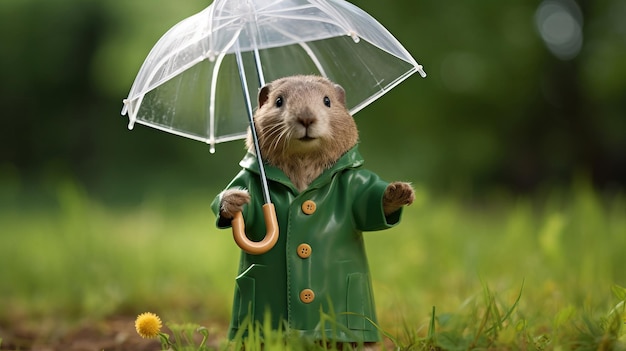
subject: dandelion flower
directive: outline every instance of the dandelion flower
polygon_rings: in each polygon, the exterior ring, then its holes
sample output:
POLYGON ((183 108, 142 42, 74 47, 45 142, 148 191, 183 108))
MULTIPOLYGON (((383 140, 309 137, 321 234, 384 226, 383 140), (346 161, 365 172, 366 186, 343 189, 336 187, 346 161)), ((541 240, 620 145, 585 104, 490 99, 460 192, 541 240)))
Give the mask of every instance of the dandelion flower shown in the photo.
POLYGON ((162 323, 159 317, 155 314, 148 312, 139 315, 135 322, 135 327, 138 334, 143 338, 152 338, 157 337, 159 333, 162 326, 162 323))

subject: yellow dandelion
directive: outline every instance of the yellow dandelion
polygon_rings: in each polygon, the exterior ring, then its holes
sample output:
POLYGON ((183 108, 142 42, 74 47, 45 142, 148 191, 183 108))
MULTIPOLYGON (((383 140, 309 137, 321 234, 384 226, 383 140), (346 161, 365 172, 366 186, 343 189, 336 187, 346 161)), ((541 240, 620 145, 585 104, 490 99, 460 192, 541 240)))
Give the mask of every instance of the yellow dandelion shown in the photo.
POLYGON ((135 322, 135 327, 138 334, 143 338, 153 338, 158 336, 162 325, 160 318, 155 314, 148 312, 139 315, 135 322))

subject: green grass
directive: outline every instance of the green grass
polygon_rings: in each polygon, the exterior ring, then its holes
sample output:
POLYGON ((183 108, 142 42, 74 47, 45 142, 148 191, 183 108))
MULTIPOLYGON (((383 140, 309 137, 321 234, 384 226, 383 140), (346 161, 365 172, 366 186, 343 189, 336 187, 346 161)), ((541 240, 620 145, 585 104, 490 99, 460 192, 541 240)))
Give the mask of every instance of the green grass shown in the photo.
MULTIPOLYGON (((493 196, 481 202, 462 201, 456 198, 436 196, 418 187, 416 203, 406 209, 401 226, 382 232, 367 233, 366 238, 381 329, 394 339, 401 349, 430 350, 501 349, 566 350, 625 349, 624 303, 611 312, 626 296, 617 286, 626 286, 626 196, 622 194, 598 194, 582 181, 567 192, 556 190, 532 197, 493 196)), ((89 320, 96 320, 119 314, 132 315, 151 310, 170 323, 208 322, 225 327, 229 319, 233 285, 239 254, 229 231, 217 231, 209 205, 214 193, 208 191, 177 198, 166 198, 155 194, 132 206, 107 206, 91 198, 77 184, 66 182, 52 188, 52 204, 37 206, 9 206, 6 200, 0 216, 2 231, 0 238, 0 323, 11 325, 14 320, 35 324, 46 319, 68 324, 89 320)))

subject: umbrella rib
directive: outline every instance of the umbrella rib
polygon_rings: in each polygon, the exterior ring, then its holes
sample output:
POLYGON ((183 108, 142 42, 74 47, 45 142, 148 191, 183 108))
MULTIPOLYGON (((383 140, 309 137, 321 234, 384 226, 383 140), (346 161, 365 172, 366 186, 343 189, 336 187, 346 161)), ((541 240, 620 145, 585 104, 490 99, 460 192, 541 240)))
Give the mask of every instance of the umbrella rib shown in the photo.
POLYGON ((241 32, 242 28, 240 28, 227 45, 225 50, 222 51, 216 61, 213 71, 210 91, 211 91, 209 110, 210 138, 209 142, 211 146, 211 151, 214 151, 214 146, 216 142, 215 135, 215 105, 217 86, 217 80, 219 73, 219 69, 228 49, 232 47, 236 43, 239 36, 241 32))
MULTIPOLYGON (((149 84, 155 76, 158 71, 159 70, 155 70, 151 73, 146 81, 148 85, 143 89, 141 94, 137 94, 142 96, 156 88, 160 86, 164 83, 168 81, 173 77, 185 71, 189 68, 193 66, 204 59, 202 56, 191 61, 184 65, 180 66, 177 70, 170 72, 152 84, 149 84)), ((169 59, 175 54, 172 54, 161 60, 160 59, 158 67, 163 67, 165 62, 169 61, 169 59)))
POLYGON ((215 27, 211 27, 213 28, 207 32, 209 32, 209 34, 202 36, 199 41, 209 37, 223 28, 227 28, 228 27, 234 23, 236 23, 240 19, 235 15, 229 15, 231 16, 226 16, 220 17, 226 20, 225 21, 225 22, 215 27), (230 20, 229 17, 233 17, 230 20))
MULTIPOLYGON (((398 42, 397 45, 400 49, 405 55, 405 57, 401 57, 398 55, 376 44, 376 42, 371 40, 367 37, 363 36, 362 38, 366 41, 371 45, 379 49, 400 60, 408 63, 413 66, 416 71, 420 73, 421 77, 424 78, 427 76, 424 70, 423 71, 423 66, 419 64, 405 48, 398 42)), ((394 40, 396 38, 389 33, 394 40)))
POLYGON ((266 6, 259 8, 257 11, 258 14, 266 15, 268 14, 270 15, 278 13, 290 12, 296 10, 305 10, 311 8, 315 8, 316 6, 310 4, 308 5, 302 5, 293 7, 285 8, 272 8, 274 5, 279 3, 283 1, 284 0, 278 0, 266 6))
POLYGON ((419 68, 414 66, 408 71, 399 77, 392 81, 384 87, 379 90, 361 103, 350 109, 350 113, 354 115, 361 110, 366 107, 381 96, 395 87, 417 71, 419 71, 419 68))
MULTIPOLYGON (((175 76, 183 72, 194 65, 208 57, 210 58, 211 50, 209 47, 209 52, 205 52, 204 56, 200 56, 194 59, 163 76, 158 80, 151 84, 153 78, 159 70, 155 70, 151 73, 146 81, 147 85, 140 91, 143 91, 142 95, 154 89, 175 76)), ((205 35, 198 40, 170 53, 160 60, 155 66, 158 67, 164 67, 165 62, 168 62, 173 56, 198 43, 210 36, 211 35, 205 35)), ((227 52, 236 40, 241 32, 241 27, 239 29, 228 44, 223 52, 227 52)))
MULTIPOLYGON (((168 74, 161 77, 158 81, 151 84, 152 79, 156 74, 158 70, 154 70, 153 72, 146 81, 147 83, 142 90, 142 95, 154 89, 175 76, 186 70, 190 67, 201 61, 206 57, 210 57, 211 52, 213 51, 211 45, 214 42, 210 41, 209 50, 204 57, 199 57, 180 67, 174 71, 169 72, 168 74)), ((157 67, 163 67, 165 62, 168 62, 172 57, 181 52, 194 45, 196 45, 204 40, 211 37, 211 35, 221 28, 236 22, 236 17, 231 20, 226 22, 210 31, 208 34, 202 36, 196 40, 174 51, 170 52, 162 58, 156 66, 157 67)), ((168 31, 168 33, 174 32, 174 29, 178 27, 183 27, 183 24, 191 21, 183 21, 168 31)), ((220 50, 226 52, 232 46, 233 42, 232 41, 227 45, 225 50, 220 50)), ((235 40, 238 37, 241 31, 241 26, 234 36, 235 40)), ((167 36, 167 32, 159 41, 159 43, 167 36)), ((151 56, 149 54, 146 60, 147 62, 151 56)))
MULTIPOLYGON (((142 120, 137 120, 136 123, 140 124, 163 131, 172 134, 183 137, 202 142, 208 143, 208 139, 203 137, 173 129, 163 125, 155 123, 142 120)), ((215 143, 219 143, 243 139, 248 135, 244 132, 238 134, 224 135, 215 139, 215 143)))
POLYGON ((294 9, 305 8, 309 6, 300 6, 287 8, 281 7, 277 8, 274 6, 280 3, 285 0, 276 0, 276 1, 261 7, 257 9, 255 9, 255 13, 259 14, 281 12, 290 11, 294 9))
MULTIPOLYGON (((272 18, 268 17, 267 16, 268 20, 279 18, 284 19, 296 20, 304 22, 320 22, 328 24, 337 27, 339 27, 345 30, 347 35, 350 31, 350 30, 340 26, 335 22, 323 17, 317 16, 316 17, 300 15, 272 15, 272 18)), ((306 24, 300 24, 304 26, 306 24)))
POLYGON ((230 25, 236 22, 240 19, 239 15, 232 13, 228 15, 219 14, 215 19, 215 2, 214 2, 201 12, 207 11, 208 15, 209 33, 211 34, 216 32, 222 28, 230 25), (224 22, 216 27, 212 26, 219 20, 220 22, 224 22))
POLYGON ((332 6, 328 5, 328 3, 323 3, 317 0, 309 0, 315 3, 315 7, 316 7, 321 11, 326 14, 327 14, 333 18, 336 21, 341 24, 344 28, 348 28, 349 32, 354 31, 353 27, 350 22, 346 20, 344 16, 343 16, 332 6), (325 11, 321 10, 324 9, 325 11))
POLYGON ((303 5, 287 8, 272 9, 273 6, 281 1, 275 1, 274 3, 258 9, 256 13, 258 18, 265 17, 270 21, 278 18, 303 21, 321 22, 340 27, 345 30, 347 34, 351 31, 345 28, 351 28, 343 18, 344 17, 338 15, 337 12, 332 9, 333 17, 334 21, 324 18, 326 17, 307 15, 299 15, 291 14, 295 11, 304 10, 314 8, 320 10, 320 12, 325 13, 322 9, 323 8, 328 10, 330 8, 316 2, 316 4, 311 4, 303 5), (342 26, 341 26, 336 22, 341 22, 342 26))
POLYGON ((317 68, 321 75, 328 78, 328 76, 325 71, 321 63, 315 54, 311 49, 309 45, 305 42, 299 41, 292 34, 281 29, 276 27, 272 26, 276 31, 296 41, 309 56, 317 68))
POLYGON ((167 126, 155 123, 142 120, 136 120, 136 123, 142 124, 162 131, 191 139, 203 142, 207 143, 207 139, 202 137, 177 130, 167 126))
POLYGON ((210 92, 209 111, 209 142, 211 146, 211 150, 213 150, 216 142, 215 135, 215 107, 217 84, 217 79, 223 58, 225 57, 225 51, 218 56, 215 62, 215 67, 214 65, 213 72, 211 82, 210 92))

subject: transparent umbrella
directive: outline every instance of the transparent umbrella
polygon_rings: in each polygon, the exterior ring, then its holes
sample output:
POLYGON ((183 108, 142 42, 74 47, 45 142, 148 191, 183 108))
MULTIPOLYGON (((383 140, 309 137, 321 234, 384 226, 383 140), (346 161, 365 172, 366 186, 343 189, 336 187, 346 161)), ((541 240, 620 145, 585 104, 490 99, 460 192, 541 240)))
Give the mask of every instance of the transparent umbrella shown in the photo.
MULTIPOLYGON (((122 114, 128 116, 130 130, 137 123, 209 144, 212 153, 217 143, 245 138, 250 125, 254 140, 252 96, 267 82, 286 76, 298 74, 316 74, 326 77, 345 88, 348 108, 353 115, 417 71, 423 78, 427 74, 402 45, 375 19, 359 8, 343 0, 217 0, 200 12, 181 21, 164 34, 149 53, 140 70, 124 103, 122 114)), ((265 203, 271 205, 271 201, 262 169, 265 203)), ((261 154, 257 144, 256 153, 262 166, 261 154)))

